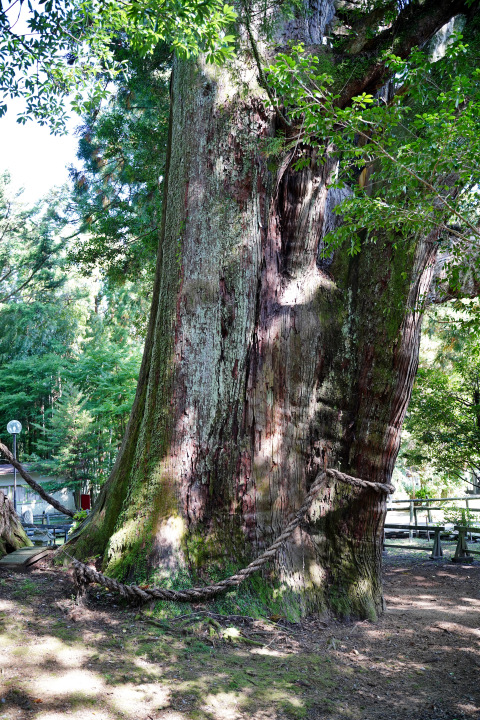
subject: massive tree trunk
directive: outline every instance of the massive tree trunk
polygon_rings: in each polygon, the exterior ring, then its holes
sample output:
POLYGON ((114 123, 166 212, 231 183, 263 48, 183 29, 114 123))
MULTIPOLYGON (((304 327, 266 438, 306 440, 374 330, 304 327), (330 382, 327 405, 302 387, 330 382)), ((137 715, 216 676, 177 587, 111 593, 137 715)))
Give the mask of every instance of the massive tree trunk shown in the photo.
POLYGON ((32 545, 26 534, 22 526, 18 516, 14 509, 13 505, 7 497, 0 490, 0 557, 12 552, 22 547, 32 545))
MULTIPOLYGON (((186 579, 235 569, 259 553, 278 535, 300 504, 320 469, 328 465, 372 481, 389 481, 399 446, 400 431, 416 370, 420 327, 419 305, 429 286, 435 255, 434 238, 381 237, 354 258, 340 252, 328 259, 322 253, 322 237, 338 219, 332 212, 343 193, 327 188, 336 168, 334 162, 317 163, 313 154, 310 167, 295 172, 290 156, 273 163, 265 157, 263 142, 276 134, 279 119, 267 105, 247 36, 236 61, 223 69, 192 61, 176 61, 173 69, 171 123, 163 225, 150 324, 138 390, 125 441, 111 477, 74 548, 79 557, 102 552, 106 571, 125 577, 148 573, 156 578, 186 579)), ((283 599, 285 609, 295 615, 332 608, 342 614, 375 617, 383 607, 380 577, 382 529, 386 505, 383 496, 330 482, 312 507, 308 520, 285 545, 264 579, 283 599)), ((283 46, 289 38, 320 44, 334 7, 326 0, 313 6, 303 22, 289 22, 276 32, 283 46)), ((383 79, 382 61, 374 58, 381 45, 361 55, 366 77, 351 84, 350 93, 376 88, 383 79)), ((435 3, 421 22, 424 41, 458 10, 454 3, 435 3)), ((407 37, 404 54, 413 46, 407 37)), ((348 102, 345 82, 342 103, 348 102)))

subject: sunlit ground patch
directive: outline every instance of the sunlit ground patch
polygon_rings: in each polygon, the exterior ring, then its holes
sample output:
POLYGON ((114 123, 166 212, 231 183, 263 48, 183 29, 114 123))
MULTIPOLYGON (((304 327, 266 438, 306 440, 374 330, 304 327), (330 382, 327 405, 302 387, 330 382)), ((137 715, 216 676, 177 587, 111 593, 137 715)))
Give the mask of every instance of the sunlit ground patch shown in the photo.
POLYGON ((105 686, 103 681, 97 674, 85 669, 77 669, 52 675, 51 673, 42 675, 29 683, 31 689, 40 696, 45 693, 51 696, 63 696, 75 694, 81 694, 85 696, 93 696, 104 690, 105 686))
POLYGON ((134 717, 139 708, 142 708, 142 712, 146 715, 151 712, 155 718, 155 712, 167 708, 169 704, 169 690, 161 685, 152 683, 136 685, 130 683, 115 688, 111 701, 112 706, 119 712, 126 713, 134 717))

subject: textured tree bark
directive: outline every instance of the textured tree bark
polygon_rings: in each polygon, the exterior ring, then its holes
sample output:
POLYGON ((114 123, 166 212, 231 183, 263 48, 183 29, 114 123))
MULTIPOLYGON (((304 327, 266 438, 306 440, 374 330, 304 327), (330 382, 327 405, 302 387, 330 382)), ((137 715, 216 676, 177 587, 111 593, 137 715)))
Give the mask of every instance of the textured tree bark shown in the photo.
POLYGON ((13 507, 13 505, 7 497, 0 490, 0 557, 12 552, 22 547, 31 545, 30 541, 26 535, 18 516, 13 507))
MULTIPOLYGON (((106 571, 125 577, 151 572, 156 578, 185 579, 216 569, 225 573, 255 556, 278 535, 299 506, 321 467, 328 465, 372 481, 389 482, 400 442, 400 431, 416 370, 422 305, 430 284, 435 258, 435 239, 379 237, 353 259, 342 253, 324 258, 321 238, 339 218, 332 213, 342 194, 327 187, 337 168, 331 159, 296 172, 289 156, 274 165, 265 156, 262 143, 277 132, 275 113, 265 106, 265 93, 257 81, 258 70, 247 47, 232 66, 220 69, 194 62, 176 62, 173 73, 171 124, 162 234, 150 327, 135 405, 117 464, 91 518, 74 542, 77 556, 103 553, 106 571)), ((301 614, 329 609, 345 614, 375 618, 383 607, 380 574, 384 499, 376 494, 331 483, 312 508, 308 522, 288 542, 265 581, 278 584, 289 613, 301 614)), ((334 9, 330 2, 317 2, 304 25, 287 26, 283 35, 319 43, 334 9)))

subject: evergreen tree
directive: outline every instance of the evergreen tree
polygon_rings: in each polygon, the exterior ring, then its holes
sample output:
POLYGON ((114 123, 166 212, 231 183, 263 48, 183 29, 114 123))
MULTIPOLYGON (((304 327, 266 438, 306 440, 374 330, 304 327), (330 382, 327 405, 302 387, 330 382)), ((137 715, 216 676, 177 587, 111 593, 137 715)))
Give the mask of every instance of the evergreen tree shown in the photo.
POLYGON ((21 192, 13 193, 10 187, 10 178, 7 171, 0 175, 0 307, 9 301, 36 297, 42 292, 54 290, 62 281, 56 275, 55 268, 58 264, 62 244, 58 235, 58 230, 63 224, 57 210, 60 199, 58 192, 53 192, 47 201, 33 208, 26 207, 21 201, 21 192))
POLYGON ((58 395, 58 386, 65 366, 71 360, 76 338, 85 322, 86 288, 74 280, 67 268, 64 248, 66 241, 65 223, 62 217, 62 193, 54 191, 32 210, 21 203, 21 196, 13 196, 8 185, 8 175, 4 174, 0 187, 0 205, 2 210, 0 251, 2 272, 0 314, 0 436, 7 441, 6 424, 13 417, 20 419, 25 429, 20 436, 19 451, 32 452, 36 431, 31 423, 46 414, 58 395))
MULTIPOLYGON (((5 266, 9 263, 13 270, 10 277, 20 279, 6 301, 0 305, 0 436, 8 443, 10 439, 6 432, 6 423, 13 418, 19 419, 24 427, 19 439, 19 451, 23 458, 30 456, 56 462, 44 467, 55 472, 59 462, 55 434, 47 432, 53 417, 57 418, 57 404, 63 402, 65 384, 73 383, 83 394, 82 402, 92 419, 84 440, 89 476, 93 490, 100 486, 114 463, 133 400, 143 341, 148 301, 145 284, 123 280, 122 285, 115 285, 96 270, 91 278, 82 278, 78 268, 67 262, 66 257, 71 246, 71 228, 66 228, 62 206, 56 203, 54 214, 50 209, 52 194, 47 204, 39 204, 35 216, 52 218, 50 225, 27 223, 33 212, 25 209, 18 198, 9 228, 14 237, 3 257, 5 266), (28 283, 21 279, 30 277, 46 240, 56 249, 28 283), (21 241, 24 229, 28 236, 21 241)), ((69 435, 65 433, 61 443, 69 448, 69 435)), ((76 432, 73 427, 71 441, 75 442, 76 432)))
POLYGON ((144 319, 140 314, 145 311, 145 302, 132 283, 126 282, 122 288, 111 289, 107 282, 101 294, 96 295, 95 312, 91 313, 87 327, 87 333, 75 362, 68 375, 88 399, 87 407, 93 418, 89 443, 92 450, 96 489, 104 482, 112 468, 125 431, 135 392, 143 345, 144 319))
MULTIPOLYGON (((415 374, 422 312, 441 235, 448 232, 451 214, 462 214, 462 239, 468 238, 470 218, 449 195, 448 173, 453 172, 453 199, 475 172, 478 81, 463 65, 466 93, 456 91, 456 58, 446 57, 444 81, 437 95, 439 111, 428 133, 431 94, 417 124, 400 128, 394 123, 401 92, 391 99, 386 82, 409 78, 404 90, 417 86, 414 73, 428 61, 411 50, 425 43, 459 12, 466 14, 465 38, 474 45, 478 32, 477 4, 428 1, 401 5, 381 3, 378 13, 340 3, 338 18, 332 2, 302 4, 289 19, 277 8, 240 4, 238 56, 224 68, 211 68, 203 57, 194 62, 174 61, 168 167, 159 258, 148 334, 136 398, 120 457, 91 518, 74 542, 77 556, 102 552, 106 571, 128 578, 148 571, 161 577, 167 562, 171 578, 189 572, 192 584, 206 570, 243 565, 287 525, 325 464, 371 481, 389 482, 398 451, 401 429, 415 374), (324 250, 328 232, 340 224, 334 208, 353 194, 354 210, 360 197, 367 212, 353 212, 341 238, 351 242, 351 254, 337 247, 324 250), (274 163, 266 162, 265 149, 280 127, 288 142, 274 163), (337 142, 349 166, 358 163, 360 172, 347 174, 352 187, 339 186, 345 166, 337 142), (468 164, 456 174, 455 143, 468 164), (469 133, 475 152, 469 155, 460 128, 469 133), (418 155, 421 175, 412 177, 418 155), (411 130, 411 148, 401 134, 411 130), (405 154, 390 160, 384 151, 405 154), (386 65, 386 54, 395 55, 394 64, 386 65), (315 71, 304 73, 303 58, 315 71), (460 123, 454 124, 457 98, 460 123), (418 202, 428 217, 416 214, 418 202), (287 46, 302 41, 300 51, 287 46)), ((373 617, 383 609, 380 570, 385 498, 373 492, 356 492, 341 482, 331 482, 318 497, 304 526, 285 544, 265 582, 270 589, 274 575, 286 612, 307 613, 331 608, 335 613, 373 617)), ((410 115, 401 112, 402 127, 410 115)))
POLYGON ((82 392, 70 382, 66 382, 62 387, 60 395, 54 407, 50 412, 45 427, 38 427, 43 432, 37 443, 38 451, 46 457, 34 463, 33 469, 39 470, 58 479, 58 483, 54 486, 46 484, 47 489, 53 490, 66 487, 73 490, 77 508, 79 508, 79 497, 81 492, 88 492, 95 479, 92 466, 93 450, 89 441, 91 433, 92 417, 90 413, 86 408, 87 401, 82 392))
POLYGON ((107 103, 103 103, 87 116, 81 129, 78 156, 81 166, 71 169, 73 184, 71 211, 71 218, 83 234, 71 250, 70 257, 87 271, 100 265, 112 280, 122 283, 126 277, 137 282, 143 277, 148 286, 152 284, 161 215, 161 186, 165 170, 169 99, 168 87, 170 56, 168 48, 161 44, 151 56, 142 57, 130 52, 120 45, 116 46, 117 54, 126 62, 126 70, 116 79, 115 88, 107 103))
POLYGON ((416 380, 406 421, 407 436, 402 448, 402 461, 418 470, 427 477, 441 479, 446 485, 453 481, 463 485, 466 481, 477 487, 480 483, 480 341, 476 327, 476 318, 472 327, 469 313, 459 313, 450 309, 446 313, 434 313, 430 320, 430 331, 434 328, 435 352, 430 352, 430 357, 424 355, 416 380))

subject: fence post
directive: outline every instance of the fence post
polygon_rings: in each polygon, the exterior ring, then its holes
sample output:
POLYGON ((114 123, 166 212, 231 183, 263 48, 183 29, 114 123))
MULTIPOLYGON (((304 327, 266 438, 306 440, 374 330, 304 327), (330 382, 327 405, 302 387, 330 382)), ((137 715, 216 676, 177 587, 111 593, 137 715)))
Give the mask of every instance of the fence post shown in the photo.
MULTIPOLYGON (((470 507, 470 502, 468 498, 465 498, 466 510, 466 518, 467 522, 466 523, 467 525, 470 524, 470 519, 469 515, 470 507)), ((469 533, 469 540, 471 541, 473 540, 472 533, 469 533)))

